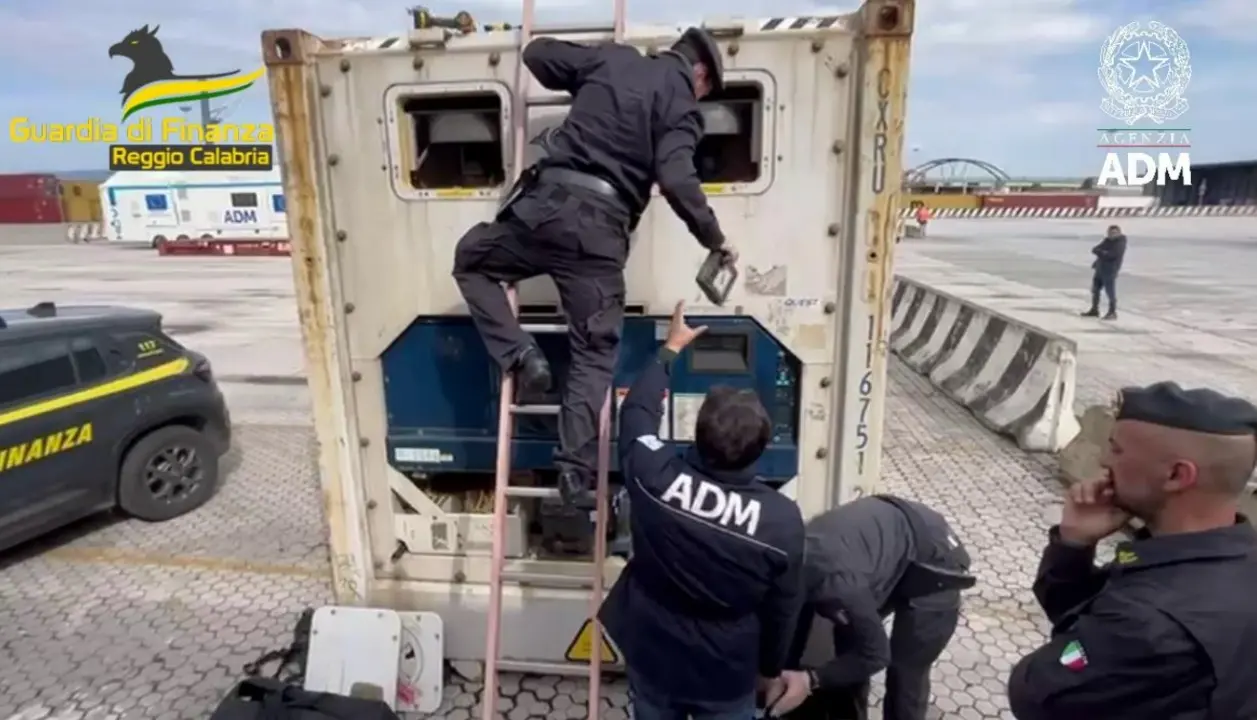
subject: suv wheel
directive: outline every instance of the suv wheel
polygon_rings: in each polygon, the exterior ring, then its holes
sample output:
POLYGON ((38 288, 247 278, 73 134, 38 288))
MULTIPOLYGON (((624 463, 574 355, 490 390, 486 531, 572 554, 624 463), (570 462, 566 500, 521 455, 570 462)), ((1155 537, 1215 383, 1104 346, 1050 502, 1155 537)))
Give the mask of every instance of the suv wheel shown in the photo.
POLYGON ((129 451, 123 461, 120 473, 118 495, 120 508, 127 514, 146 521, 164 521, 182 515, 203 505, 214 493, 218 480, 218 457, 212 445, 202 432, 190 427, 176 425, 160 428, 141 438, 129 451))

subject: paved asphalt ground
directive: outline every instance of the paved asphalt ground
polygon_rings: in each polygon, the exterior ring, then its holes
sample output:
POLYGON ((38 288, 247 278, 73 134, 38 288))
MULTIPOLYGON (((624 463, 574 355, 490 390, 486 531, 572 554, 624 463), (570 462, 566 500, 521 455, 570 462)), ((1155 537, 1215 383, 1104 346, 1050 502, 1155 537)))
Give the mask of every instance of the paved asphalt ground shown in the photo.
POLYGON ((1109 402, 1120 387, 1172 379, 1186 386, 1204 386, 1257 399, 1257 220, 1250 217, 1116 219, 1128 236, 1128 248, 1117 286, 1120 318, 1114 322, 1078 317, 1089 305, 1091 249, 1101 238, 1110 220, 940 220, 930 225, 928 238, 902 241, 896 271, 1077 340, 1079 344, 1079 407, 1109 402))
MULTIPOLYGON (((0 556, 0 720, 204 719, 251 658, 286 641, 299 610, 329 600, 327 554, 289 271, 286 260, 259 258, 159 258, 146 249, 65 244, 61 230, 0 228, 0 307, 39 302, 124 302, 159 309, 174 336, 211 356, 240 426, 221 494, 199 512, 158 526, 103 517, 0 556)), ((974 557, 981 584, 969 593, 962 624, 935 672, 935 718, 1007 718, 1003 679, 1017 658, 1041 642, 1045 623, 1029 591, 1047 525, 1059 511, 1059 493, 1049 461, 1027 455, 989 433, 910 371, 891 365, 884 469, 887 489, 932 503, 951 518, 974 557)), ((1242 361, 1191 334, 1240 316, 1243 264, 1252 269, 1252 253, 1196 231, 1175 251, 1172 224, 1163 232, 1133 229, 1129 275, 1172 284, 1175 299, 1130 279, 1120 327, 1154 327, 1169 306, 1199 310, 1225 297, 1227 311, 1179 323, 1192 339, 1180 347, 1202 354, 1163 369, 1187 377, 1200 363, 1212 363, 1205 378, 1242 361), (1237 254, 1211 261, 1222 246, 1237 254)), ((1013 241, 1001 222, 939 223, 928 238, 901 246, 906 266, 961 273, 980 271, 1014 287, 1000 272, 1046 282, 1049 266, 1057 280, 1041 293, 1058 301, 1062 318, 1076 310, 1086 283, 1085 253, 1095 230, 1052 221, 1022 225, 1013 241)), ((564 678, 507 678, 502 714, 511 720, 583 717, 584 683, 564 678)), ((1145 357, 1169 364, 1150 329, 1105 370, 1104 383, 1142 381, 1145 357)), ((439 717, 468 720, 476 713, 477 687, 452 678, 439 717)), ((619 680, 603 687, 607 720, 625 719, 626 690, 619 680)), ((1206 335, 1237 343, 1254 328, 1251 316, 1238 337, 1213 330, 1206 335)))

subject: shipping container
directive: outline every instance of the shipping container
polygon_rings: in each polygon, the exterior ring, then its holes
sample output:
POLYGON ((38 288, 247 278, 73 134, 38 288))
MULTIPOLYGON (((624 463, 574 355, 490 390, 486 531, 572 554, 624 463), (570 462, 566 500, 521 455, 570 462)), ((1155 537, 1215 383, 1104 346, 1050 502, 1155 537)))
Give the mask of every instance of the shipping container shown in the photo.
POLYGON ((911 208, 919 201, 932 210, 948 209, 955 210, 975 210, 981 207, 981 196, 966 194, 947 194, 917 193, 904 196, 904 208, 911 208))
MULTIPOLYGON (((497 411, 503 395, 449 269, 466 226, 497 215, 504 178, 517 171, 509 138, 535 136, 555 119, 512 108, 515 93, 528 93, 529 105, 564 110, 564 95, 514 85, 520 35, 511 30, 441 35, 418 77, 411 54, 374 51, 406 40, 324 40, 290 28, 262 34, 287 198, 292 198, 292 257, 331 537, 338 601, 381 607, 422 607, 443 617, 446 659, 474 661, 507 656, 515 665, 573 671, 572 639, 585 637, 591 599, 601 600, 600 582, 614 583, 619 568, 576 552, 552 561, 531 529, 567 520, 523 509, 495 516, 468 502, 456 506, 430 476, 492 477, 502 424, 517 422, 497 411), (514 574, 490 601, 491 547, 514 574), (501 644, 486 652, 485 614, 502 617, 501 644)), ((855 14, 817 20, 718 20, 710 24, 722 54, 738 52, 724 73, 725 91, 700 103, 706 134, 697 156, 711 209, 726 227, 737 227, 743 261, 772 267, 735 285, 725 309, 707 302, 688 307, 695 320, 709 315, 712 326, 661 406, 663 442, 692 442, 691 415, 713 383, 758 388, 779 431, 754 468, 808 517, 878 491, 893 277, 891 249, 897 235, 913 1, 869 1, 855 14), (835 62, 859 59, 834 76, 835 62), (879 162, 847 162, 850 155, 879 162)), ((640 220, 624 279, 626 302, 643 310, 626 318, 614 388, 627 389, 657 348, 656 330, 678 297, 694 295, 693 266, 702 256, 663 202, 653 202, 640 220)), ((530 427, 510 459, 512 473, 549 473, 557 432, 530 427)), ((549 316, 561 313, 552 285, 526 281, 517 288, 519 305, 549 316)), ((676 28, 632 23, 622 41, 640 51, 674 42, 676 28)), ((569 354, 564 336, 539 336, 560 374, 569 354)), ((567 31, 564 39, 591 44, 611 39, 611 28, 567 31)), ((538 484, 536 498, 558 493, 538 484)))
POLYGON ((0 174, 0 199, 58 198, 60 193, 60 182, 56 176, 48 174, 37 174, 25 173, 23 174, 0 174))
POLYGON ((1029 208, 1095 208, 1097 204, 1097 196, 1093 194, 1081 193, 1004 193, 984 195, 981 203, 983 208, 1002 209, 1029 208))
POLYGON ((63 212, 66 222, 84 223, 102 221, 100 193, 99 187, 101 183, 97 181, 61 181, 63 212))
POLYGON ((0 224, 41 224, 48 223, 53 224, 63 222, 63 217, 61 203, 59 198, 33 197, 35 198, 0 198, 0 224))

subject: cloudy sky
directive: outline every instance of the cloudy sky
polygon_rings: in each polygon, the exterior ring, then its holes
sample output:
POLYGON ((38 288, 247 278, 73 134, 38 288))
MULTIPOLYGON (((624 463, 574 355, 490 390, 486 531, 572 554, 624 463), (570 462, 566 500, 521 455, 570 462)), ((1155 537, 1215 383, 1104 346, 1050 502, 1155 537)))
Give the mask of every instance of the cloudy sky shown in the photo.
MULTIPOLYGON (((1016 176, 1097 175, 1103 160, 1095 129, 1115 124, 1098 107, 1105 95, 1096 74, 1101 45, 1113 30, 1133 20, 1158 20, 1175 28, 1190 46, 1193 75, 1186 95, 1191 109, 1172 125, 1192 128, 1192 162, 1257 159, 1257 134, 1250 130, 1257 103, 1257 48, 1252 32, 1257 25, 1257 0, 920 0, 909 103, 909 144, 913 164, 940 157, 975 157, 995 163, 1016 176)), ((301 27, 323 35, 388 35, 405 29, 407 3, 384 0, 221 0, 205 4, 126 0, 92 4, 81 0, 6 0, 0 7, 0 109, 6 121, 18 114, 43 122, 75 122, 87 115, 117 116, 121 79, 130 68, 129 60, 107 57, 107 48, 141 24, 161 24, 159 37, 181 73, 208 72, 259 65, 258 36, 264 28, 301 27)), ((640 0, 629 5, 630 21, 676 23, 721 16, 817 15, 853 9, 827 0, 690 0, 683 16, 670 0, 640 0)), ((105 156, 100 146, 13 144, 6 135, 0 148, 0 171, 99 169, 105 156)), ((543 19, 553 21, 596 19, 610 16, 610 7, 590 0, 537 0, 543 19)), ((505 0, 477 0, 459 5, 445 0, 427 0, 439 12, 466 7, 481 22, 515 19, 520 10, 505 0)), ((269 120, 265 92, 251 91, 230 105, 230 121, 244 122, 269 120)))

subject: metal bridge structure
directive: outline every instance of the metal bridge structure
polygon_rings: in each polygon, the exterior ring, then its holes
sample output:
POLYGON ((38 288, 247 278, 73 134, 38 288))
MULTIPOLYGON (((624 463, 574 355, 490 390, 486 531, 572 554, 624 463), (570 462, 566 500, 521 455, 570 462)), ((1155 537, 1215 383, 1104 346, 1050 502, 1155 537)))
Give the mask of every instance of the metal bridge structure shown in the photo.
POLYGON ((963 186, 1004 188, 1014 180, 1005 170, 992 163, 972 158, 946 157, 928 161, 912 169, 905 173, 904 183, 907 188, 945 186, 950 187, 963 186))

